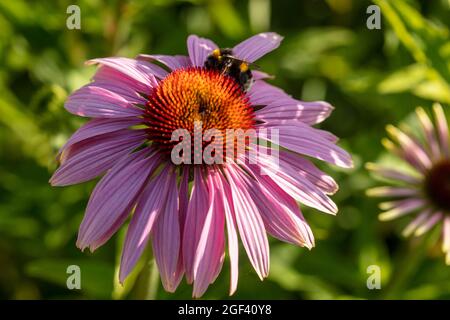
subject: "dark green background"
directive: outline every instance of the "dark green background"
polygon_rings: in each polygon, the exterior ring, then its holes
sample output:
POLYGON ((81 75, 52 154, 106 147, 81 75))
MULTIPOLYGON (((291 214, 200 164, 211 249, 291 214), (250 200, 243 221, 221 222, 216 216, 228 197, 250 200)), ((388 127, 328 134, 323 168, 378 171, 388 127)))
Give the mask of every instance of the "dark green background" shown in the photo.
MULTIPOLYGON (((435 101, 441 102, 446 110, 450 101, 450 44, 449 39, 450 5, 449 0, 411 1, 375 1, 382 9, 382 30, 368 30, 366 9, 373 2, 357 0, 272 1, 268 0, 226 1, 199 0, 185 1, 164 0, 146 1, 0 1, 0 298, 12 299, 63 298, 89 299, 94 298, 137 298, 145 296, 145 278, 136 273, 123 289, 114 275, 124 230, 95 253, 81 253, 75 246, 76 232, 94 182, 63 188, 51 188, 47 181, 56 167, 55 156, 59 147, 84 121, 63 110, 63 103, 71 92, 89 81, 96 68, 83 66, 84 61, 95 57, 116 56, 133 57, 140 53, 186 54, 186 36, 193 33, 211 38, 222 47, 229 47, 255 33, 263 31, 275 31, 286 37, 280 48, 257 62, 262 69, 277 76, 273 82, 298 98, 306 100, 327 100, 337 108, 322 127, 341 137, 341 145, 354 155, 355 170, 345 171, 329 166, 322 166, 340 183, 340 191, 333 197, 340 209, 336 218, 304 207, 303 210, 316 236, 316 248, 310 251, 271 239, 271 270, 269 278, 260 282, 241 249, 239 287, 233 298, 307 299, 368 298, 430 299, 450 297, 450 267, 446 267, 440 250, 438 228, 425 238, 405 240, 399 234, 409 218, 393 222, 378 222, 377 201, 365 197, 365 189, 377 184, 364 169, 366 161, 392 161, 384 152, 380 143, 386 124, 406 120, 418 104, 427 108, 435 101), (82 272, 82 291, 71 291, 66 288, 66 267, 71 264, 80 265, 82 272), (67 30, 66 25, 66 7, 75 2, 81 7, 81 30, 67 30), (366 286, 368 265, 381 266, 382 290, 368 290, 366 286)), ((221 274, 203 298, 228 298, 229 266, 226 260, 221 274)), ((183 283, 175 294, 166 294, 160 286, 155 298, 170 299, 191 297, 191 287, 183 283)))

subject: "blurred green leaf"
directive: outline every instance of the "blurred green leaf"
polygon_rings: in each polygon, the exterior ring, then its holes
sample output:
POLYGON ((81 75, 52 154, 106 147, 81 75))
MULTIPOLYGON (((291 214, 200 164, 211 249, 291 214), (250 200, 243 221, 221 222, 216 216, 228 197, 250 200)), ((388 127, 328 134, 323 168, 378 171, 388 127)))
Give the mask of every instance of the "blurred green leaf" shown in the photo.
POLYGON ((243 36, 244 32, 244 25, 239 14, 235 8, 229 0, 225 0, 221 1, 209 1, 209 6, 208 4, 209 11, 213 20, 218 26, 225 35, 232 38, 238 38, 243 36))
POLYGON ((46 166, 48 163, 48 159, 52 158, 52 152, 51 145, 49 142, 49 137, 37 127, 31 116, 24 112, 25 108, 18 101, 7 95, 0 96, 0 115, 1 113, 0 122, 4 125, 10 128, 15 135, 21 139, 23 151, 38 161, 42 165, 46 166))
POLYGON ((434 72, 441 77, 447 82, 447 92, 450 92, 450 55, 448 50, 449 42, 449 30, 442 25, 439 26, 427 20, 415 9, 404 0, 393 1, 381 0, 374 0, 374 2, 380 6, 382 12, 386 17, 401 41, 411 53, 416 61, 427 66, 434 72))
POLYGON ((429 68, 422 64, 417 63, 399 70, 389 75, 382 81, 378 85, 378 89, 381 94, 387 94, 398 93, 406 91, 409 91, 419 97, 433 101, 436 101, 446 103, 450 103, 450 91, 448 85, 439 77, 435 77, 433 72, 430 72, 429 68))
POLYGON ((94 297, 105 298, 110 298, 111 293, 113 288, 112 283, 114 272, 113 268, 108 264, 93 260, 77 260, 46 259, 42 260, 37 260, 30 263, 26 266, 26 272, 31 276, 45 280, 66 288, 67 278, 71 275, 67 273, 67 268, 72 265, 80 266, 81 276, 81 292, 83 292, 94 297))

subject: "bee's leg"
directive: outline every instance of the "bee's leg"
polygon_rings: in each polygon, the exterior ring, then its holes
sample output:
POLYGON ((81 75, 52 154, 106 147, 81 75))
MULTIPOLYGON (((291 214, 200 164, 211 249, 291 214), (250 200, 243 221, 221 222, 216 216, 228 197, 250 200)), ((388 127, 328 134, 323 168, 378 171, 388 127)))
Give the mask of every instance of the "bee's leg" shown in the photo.
POLYGON ((243 89, 245 92, 249 91, 254 82, 254 80, 252 75, 250 71, 246 71, 248 72, 242 73, 240 75, 240 82, 242 85, 243 89))

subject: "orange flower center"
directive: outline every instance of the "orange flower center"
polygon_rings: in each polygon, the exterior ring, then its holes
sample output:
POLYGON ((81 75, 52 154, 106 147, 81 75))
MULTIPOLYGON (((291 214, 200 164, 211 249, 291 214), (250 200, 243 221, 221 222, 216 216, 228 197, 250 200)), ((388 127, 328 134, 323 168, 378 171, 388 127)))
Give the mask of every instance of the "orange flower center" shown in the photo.
MULTIPOLYGON (((194 140, 194 126, 201 122, 202 134, 209 129, 216 129, 222 133, 224 140, 220 143, 225 143, 227 129, 241 130, 253 129, 254 121, 253 110, 245 94, 235 80, 214 70, 207 70, 203 68, 190 67, 188 68, 175 70, 159 83, 150 96, 146 105, 145 122, 148 128, 149 139, 153 142, 153 145, 165 153, 170 153, 172 149, 180 141, 172 141, 172 133, 178 129, 184 129, 190 132, 192 144, 194 140)), ((210 143, 202 141, 203 148, 210 143)))

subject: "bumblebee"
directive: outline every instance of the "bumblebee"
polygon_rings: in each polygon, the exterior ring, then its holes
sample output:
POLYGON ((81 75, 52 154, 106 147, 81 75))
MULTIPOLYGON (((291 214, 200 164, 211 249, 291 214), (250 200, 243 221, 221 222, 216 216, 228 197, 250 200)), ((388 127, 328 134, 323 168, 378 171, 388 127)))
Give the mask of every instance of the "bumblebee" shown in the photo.
POLYGON ((211 54, 207 58, 204 64, 205 69, 210 69, 217 70, 224 74, 228 75, 236 81, 244 92, 248 91, 253 81, 253 77, 250 68, 250 63, 246 61, 239 59, 233 55, 232 49, 226 48, 222 49, 217 49, 213 50, 211 54))

